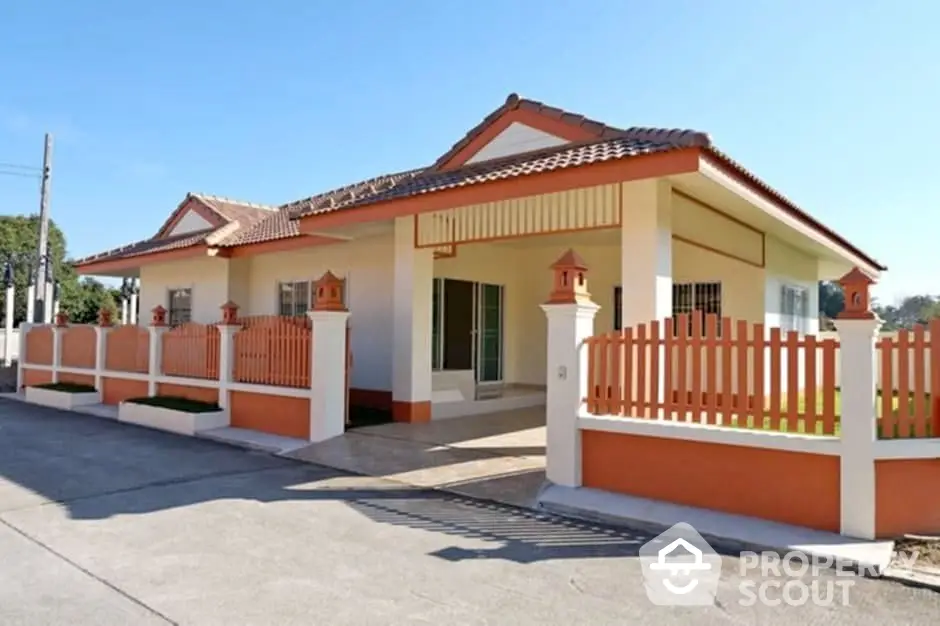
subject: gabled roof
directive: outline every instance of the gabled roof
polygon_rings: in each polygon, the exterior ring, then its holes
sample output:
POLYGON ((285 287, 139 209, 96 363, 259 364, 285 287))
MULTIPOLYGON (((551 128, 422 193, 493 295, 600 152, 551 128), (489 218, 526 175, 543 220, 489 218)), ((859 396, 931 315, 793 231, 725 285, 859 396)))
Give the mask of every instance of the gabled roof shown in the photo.
POLYGON ((76 261, 77 266, 199 245, 228 248, 301 236, 296 219, 458 188, 658 153, 698 148, 736 178, 762 194, 808 225, 877 266, 881 266, 857 248, 804 212, 786 198, 715 147, 706 133, 693 130, 638 127, 618 128, 511 94, 506 101, 471 130, 430 166, 379 176, 275 207, 190 192, 155 237, 76 261), (471 163, 466 163, 494 134, 515 120, 556 136, 567 142, 560 145, 471 163), (196 211, 212 225, 210 229, 173 237, 166 236, 188 208, 201 207, 196 211))

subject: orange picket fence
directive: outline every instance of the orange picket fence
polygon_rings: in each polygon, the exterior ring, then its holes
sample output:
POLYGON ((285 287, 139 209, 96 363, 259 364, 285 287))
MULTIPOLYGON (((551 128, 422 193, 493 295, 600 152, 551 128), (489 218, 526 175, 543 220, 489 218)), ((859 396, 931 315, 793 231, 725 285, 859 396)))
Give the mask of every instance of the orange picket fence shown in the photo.
POLYGON ((588 412, 595 415, 615 415, 703 424, 762 429, 770 431, 830 435, 836 434, 839 415, 839 399, 835 381, 837 343, 774 328, 765 333, 765 324, 707 316, 683 314, 662 323, 656 321, 587 339, 589 395, 585 400, 588 412))
POLYGON ((53 330, 51 326, 46 325, 32 328, 27 332, 25 345, 26 353, 22 358, 27 363, 41 365, 52 365, 53 361, 53 330))
POLYGON ((74 325, 60 328, 61 337, 60 350, 61 348, 60 365, 64 367, 94 369, 96 365, 97 336, 94 326, 86 325, 74 325))
POLYGON ((141 373, 146 374, 149 370, 149 353, 150 333, 146 328, 133 325, 123 325, 109 331, 106 339, 105 354, 105 369, 113 371, 141 373))
POLYGON ((162 374, 169 376, 208 379, 217 379, 219 375, 220 343, 220 332, 216 326, 193 323, 186 323, 166 331, 162 338, 162 374))
POLYGON ((311 372, 311 349, 312 333, 310 320, 305 317, 260 316, 237 319, 242 328, 234 335, 234 378, 235 382, 303 388, 309 387, 311 372))
POLYGON ((929 325, 929 333, 923 325, 915 325, 913 330, 901 330, 893 337, 882 337, 876 345, 879 352, 880 368, 879 395, 878 399, 880 424, 879 430, 881 438, 940 437, 940 378, 940 341, 934 338, 940 338, 940 319, 933 319, 929 325))

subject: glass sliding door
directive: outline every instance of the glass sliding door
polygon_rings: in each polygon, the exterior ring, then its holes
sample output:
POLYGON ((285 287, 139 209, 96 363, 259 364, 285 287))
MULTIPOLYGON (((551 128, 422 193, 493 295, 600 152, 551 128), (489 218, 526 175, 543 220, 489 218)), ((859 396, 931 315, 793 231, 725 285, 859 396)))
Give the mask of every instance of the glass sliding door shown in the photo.
POLYGON ((481 383, 494 383, 503 381, 503 311, 504 289, 501 285, 479 283, 477 287, 477 305, 476 326, 478 342, 476 354, 476 367, 477 381, 481 383))

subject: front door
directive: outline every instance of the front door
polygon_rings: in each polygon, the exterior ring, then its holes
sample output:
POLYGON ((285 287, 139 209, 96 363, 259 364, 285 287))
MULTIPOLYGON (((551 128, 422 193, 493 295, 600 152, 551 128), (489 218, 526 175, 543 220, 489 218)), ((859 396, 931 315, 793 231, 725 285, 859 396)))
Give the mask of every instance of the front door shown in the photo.
POLYGON ((470 370, 474 368, 474 345, 475 341, 474 324, 474 306, 475 282, 448 279, 443 281, 443 370, 470 370))

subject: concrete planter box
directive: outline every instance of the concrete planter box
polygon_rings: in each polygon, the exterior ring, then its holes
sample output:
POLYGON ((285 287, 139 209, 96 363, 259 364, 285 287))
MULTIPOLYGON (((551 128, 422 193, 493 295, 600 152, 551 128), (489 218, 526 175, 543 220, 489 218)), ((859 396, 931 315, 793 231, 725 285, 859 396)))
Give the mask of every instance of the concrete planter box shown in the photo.
POLYGON ((223 410, 210 412, 188 412, 142 404, 130 402, 123 402, 119 404, 118 415, 118 421, 181 434, 193 435, 200 431, 229 426, 229 417, 227 411, 223 410))
POLYGON ((26 387, 25 392, 26 401, 32 403, 44 406, 66 410, 72 410, 78 407, 97 404, 101 402, 100 391, 74 393, 36 387, 26 387))

